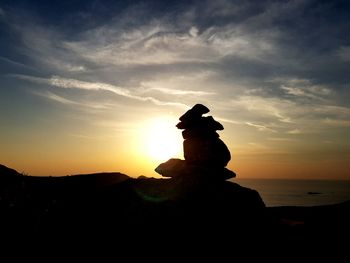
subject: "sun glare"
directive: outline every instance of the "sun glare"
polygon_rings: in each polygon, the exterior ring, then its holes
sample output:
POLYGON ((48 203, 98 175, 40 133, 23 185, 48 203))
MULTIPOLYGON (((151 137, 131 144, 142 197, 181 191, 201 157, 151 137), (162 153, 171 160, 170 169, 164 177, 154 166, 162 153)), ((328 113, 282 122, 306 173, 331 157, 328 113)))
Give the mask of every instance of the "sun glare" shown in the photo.
POLYGON ((182 149, 182 144, 183 140, 181 136, 181 131, 175 127, 174 120, 166 118, 162 118, 151 121, 147 129, 145 141, 146 143, 147 153, 152 160, 161 161, 165 161, 171 158, 177 158, 181 157, 182 149))

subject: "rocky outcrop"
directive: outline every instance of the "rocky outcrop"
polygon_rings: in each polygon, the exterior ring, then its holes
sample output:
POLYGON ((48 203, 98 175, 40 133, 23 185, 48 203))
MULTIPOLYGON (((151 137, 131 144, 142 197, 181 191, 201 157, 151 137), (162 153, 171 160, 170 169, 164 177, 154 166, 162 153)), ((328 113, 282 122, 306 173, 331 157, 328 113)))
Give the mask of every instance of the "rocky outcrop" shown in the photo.
POLYGON ((161 164, 154 170, 158 173, 166 177, 176 178, 177 177, 184 177, 190 180, 189 176, 190 177, 194 177, 199 180, 203 181, 208 180, 219 181, 223 181, 235 177, 236 175, 234 172, 224 167, 199 166, 194 164, 190 164, 184 160, 173 158, 161 164))
POLYGON ((270 249, 272 241, 277 248, 295 254, 295 249, 308 248, 312 244, 327 246, 339 240, 345 240, 349 233, 350 203, 316 207, 273 207, 266 208, 258 192, 241 186, 230 181, 205 179, 201 174, 188 174, 189 176, 174 176, 169 179, 144 178, 136 179, 117 173, 108 173, 77 175, 60 177, 44 177, 22 176, 13 169, 0 169, 0 230, 2 238, 8 242, 11 238, 16 240, 16 246, 22 241, 27 247, 31 242, 37 246, 33 239, 40 240, 49 246, 56 242, 74 247, 82 242, 93 244, 102 242, 114 245, 117 241, 128 246, 135 243, 168 248, 173 253, 189 248, 192 252, 193 247, 199 247, 201 254, 204 247, 210 251, 226 251, 230 254, 238 249, 263 248, 270 249))
MULTIPOLYGON (((257 192, 228 181, 207 179, 194 168, 195 173, 190 174, 190 170, 186 170, 188 176, 174 176, 169 179, 144 178, 136 179, 117 173, 109 173, 78 175, 59 177, 47 177, 17 176, 17 172, 12 176, 3 176, 0 170, 0 225, 2 233, 11 236, 38 236, 49 238, 83 237, 87 233, 99 233, 103 235, 114 237, 124 237, 144 233, 152 235, 156 233, 164 239, 170 238, 174 235, 191 235, 196 239, 195 232, 218 231, 227 231, 231 225, 238 225, 242 228, 252 229, 261 224, 264 215, 265 205, 257 192), (170 236, 162 236, 166 232, 170 236)), ((12 170, 1 170, 7 172, 12 170)))
POLYGON ((21 174, 17 172, 17 171, 8 167, 4 165, 0 164, 0 176, 3 177, 7 177, 20 176, 21 174))

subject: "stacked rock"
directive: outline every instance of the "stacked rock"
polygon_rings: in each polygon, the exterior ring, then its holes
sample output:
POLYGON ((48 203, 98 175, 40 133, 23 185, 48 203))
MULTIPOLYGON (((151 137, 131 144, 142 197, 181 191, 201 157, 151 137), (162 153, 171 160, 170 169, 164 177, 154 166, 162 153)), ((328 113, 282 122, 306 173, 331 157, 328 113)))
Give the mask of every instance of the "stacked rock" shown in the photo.
POLYGON ((171 159, 167 162, 160 165, 156 168, 157 172, 164 176, 174 177, 175 173, 179 175, 186 173, 194 173, 212 177, 215 176, 216 179, 224 179, 224 180, 235 177, 235 173, 225 168, 230 160, 231 156, 229 150, 223 141, 219 139, 219 134, 215 131, 224 129, 224 127, 211 116, 204 117, 202 115, 209 112, 208 108, 201 104, 197 104, 178 119, 181 121, 175 126, 179 129, 183 129, 182 135, 184 139, 183 145, 185 161, 178 159, 171 159))
POLYGON ((202 166, 210 168, 222 168, 227 165, 231 158, 230 152, 222 140, 219 139, 219 134, 215 131, 224 129, 220 123, 214 120, 212 116, 202 117, 202 115, 209 112, 208 108, 200 104, 196 104, 195 106, 180 117, 180 122, 176 126, 180 129, 185 129, 182 133, 184 140, 183 146, 185 159, 188 164, 193 165, 202 166))

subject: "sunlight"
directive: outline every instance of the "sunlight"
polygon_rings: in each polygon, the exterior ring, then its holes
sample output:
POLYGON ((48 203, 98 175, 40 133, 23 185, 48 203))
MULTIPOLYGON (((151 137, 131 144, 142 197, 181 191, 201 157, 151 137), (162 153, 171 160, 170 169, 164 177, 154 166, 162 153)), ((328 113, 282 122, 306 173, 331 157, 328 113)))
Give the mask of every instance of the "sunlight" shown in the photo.
POLYGON ((153 120, 147 125, 145 134, 146 136, 145 140, 146 144, 147 154, 151 159, 158 161, 165 161, 171 158, 177 158, 181 157, 182 153, 182 146, 183 140, 181 136, 181 132, 175 126, 174 120, 164 117, 153 120))

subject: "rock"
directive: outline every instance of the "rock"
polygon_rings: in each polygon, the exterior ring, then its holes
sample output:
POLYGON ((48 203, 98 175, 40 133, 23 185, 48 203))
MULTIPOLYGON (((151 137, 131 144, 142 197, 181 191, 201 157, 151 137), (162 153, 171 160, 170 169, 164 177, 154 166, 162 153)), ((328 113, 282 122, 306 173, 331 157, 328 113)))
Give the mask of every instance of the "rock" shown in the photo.
POLYGON ((230 152, 224 142, 218 138, 213 139, 201 138, 191 138, 184 140, 183 146, 184 150, 184 155, 185 159, 189 164, 202 165, 206 167, 226 167, 231 158, 230 152))
POLYGON ((196 176, 200 176, 202 180, 221 180, 219 181, 225 180, 236 177, 236 174, 232 171, 226 168, 219 168, 215 167, 212 169, 209 167, 201 165, 192 165, 185 161, 184 160, 172 158, 165 162, 161 164, 154 170, 159 174, 165 177, 177 178, 182 177, 186 179, 187 178, 196 176))
POLYGON ((16 170, 9 168, 4 165, 1 165, 0 163, 0 176, 18 176, 20 175, 16 170))
POLYGON ((198 119, 204 114, 205 114, 209 112, 209 109, 205 106, 201 104, 197 104, 189 110, 183 115, 178 119, 181 121, 185 121, 185 122, 194 120, 198 119))
POLYGON ((182 121, 180 122, 175 126, 179 129, 185 129, 190 128, 195 125, 194 124, 193 122, 188 122, 182 121))
POLYGON ((222 172, 221 172, 223 180, 232 179, 230 178, 235 178, 236 176, 236 174, 232 171, 226 168, 223 168, 222 172))
POLYGON ((178 129, 185 129, 182 133, 184 139, 196 137, 214 137, 218 138, 219 136, 215 131, 219 130, 223 130, 224 128, 219 122, 215 121, 213 117, 211 116, 207 116, 209 117, 202 117, 194 122, 190 123, 187 123, 181 122, 176 125, 178 129))
POLYGON ((182 135, 184 139, 195 138, 219 138, 219 134, 217 132, 213 131, 204 130, 196 128, 192 128, 194 129, 187 129, 182 132, 182 135))
POLYGON ((203 117, 193 118, 192 120, 188 120, 179 122, 176 126, 179 129, 197 129, 206 130, 210 131, 223 130, 224 128, 219 122, 215 121, 213 117, 211 116, 206 116, 208 117, 203 117))
POLYGON ((208 130, 223 130, 224 128, 219 122, 215 121, 213 117, 211 116, 207 116, 209 117, 202 117, 201 120, 200 125, 201 123, 201 129, 208 130))
POLYGON ((200 104, 196 104, 193 108, 189 110, 183 115, 179 118, 180 122, 176 125, 177 128, 182 129, 187 129, 192 127, 196 127, 202 120, 202 115, 209 112, 209 109, 204 106, 205 105, 200 104))
POLYGON ((185 161, 180 159, 173 158, 164 163, 161 163, 155 170, 157 173, 165 177, 176 177, 181 176, 187 173, 186 168, 186 163, 185 161))

